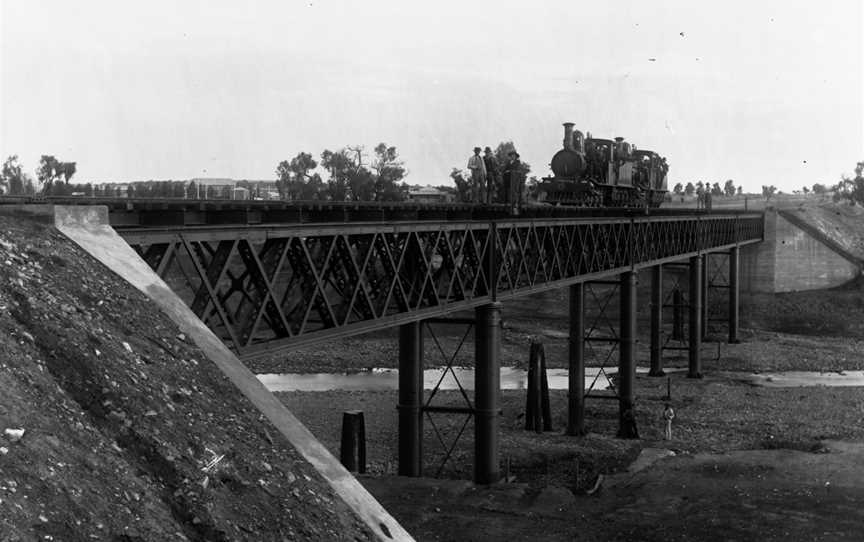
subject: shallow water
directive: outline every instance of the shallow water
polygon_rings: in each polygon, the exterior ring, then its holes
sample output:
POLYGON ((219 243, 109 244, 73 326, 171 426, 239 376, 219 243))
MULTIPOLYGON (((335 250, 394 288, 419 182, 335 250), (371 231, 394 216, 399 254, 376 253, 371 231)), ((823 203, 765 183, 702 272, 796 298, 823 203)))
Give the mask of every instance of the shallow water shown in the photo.
MULTIPOLYGON (((259 380, 272 392, 295 391, 327 391, 331 390, 364 391, 398 390, 398 369, 376 369, 369 371, 346 374, 321 373, 315 374, 268 374, 258 375, 259 380)), ((440 386, 441 390, 457 390, 460 384, 466 390, 474 390, 474 368, 454 368, 453 372, 458 379, 459 385, 451 372, 445 374, 440 386)), ((501 389, 512 390, 525 389, 527 384, 527 371, 511 367, 502 367, 500 371, 501 389)), ((550 389, 568 389, 568 371, 564 369, 549 369, 546 374, 550 389)), ((598 368, 587 368, 586 373, 586 390, 590 387, 596 376, 595 390, 607 389, 610 385, 608 378, 600 372, 598 368)), ((424 371, 424 389, 433 389, 438 380, 442 378, 442 369, 430 369, 424 371)))
MULTIPOLYGON (((356 391, 371 391, 398 390, 398 369, 377 368, 369 371, 342 374, 334 373, 300 374, 266 374, 258 375, 259 380, 272 392, 300 391, 328 391, 333 390, 356 391)), ((775 387, 864 386, 864 371, 852 371, 824 373, 818 372, 791 371, 772 373, 718 372, 712 374, 765 387, 775 387)), ((454 368, 452 372, 446 372, 439 388, 443 390, 457 390, 460 384, 466 390, 474 390, 474 368, 454 368)), ((511 367, 501 367, 501 389, 510 390, 526 389, 527 384, 527 371, 511 367)), ((603 390, 610 388, 608 376, 618 371, 615 367, 601 373, 599 368, 590 367, 586 369, 585 383, 586 389, 603 390)), ((564 369, 549 369, 546 374, 550 389, 561 390, 568 389, 568 371, 564 369)), ((424 389, 433 389, 442 376, 442 369, 424 370, 424 389)), ((666 369, 666 373, 684 371, 684 369, 666 369)), ((644 368, 638 368, 637 372, 642 374, 648 371, 644 368)))
POLYGON ((841 387, 864 386, 864 371, 818 372, 794 371, 786 372, 749 374, 745 373, 731 373, 733 377, 759 386, 780 388, 795 387, 841 387))

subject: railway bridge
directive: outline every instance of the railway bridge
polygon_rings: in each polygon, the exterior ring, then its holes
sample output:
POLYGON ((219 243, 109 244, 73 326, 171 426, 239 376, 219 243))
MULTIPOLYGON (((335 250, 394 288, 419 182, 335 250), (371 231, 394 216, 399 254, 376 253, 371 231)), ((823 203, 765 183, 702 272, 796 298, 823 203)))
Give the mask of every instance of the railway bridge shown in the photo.
POLYGON ((569 376, 568 435, 583 434, 584 402, 586 283, 612 283, 619 289, 620 315, 617 323, 619 435, 628 436, 627 421, 634 404, 637 271, 651 268, 651 373, 661 374, 662 275, 664 266, 684 267, 688 280, 688 377, 701 377, 700 351, 706 307, 706 257, 723 253, 728 264, 728 340, 737 341, 740 247, 763 241, 764 215, 751 212, 699 212, 692 210, 585 210, 550 207, 511 208, 454 204, 427 206, 306 203, 75 200, 55 202, 107 206, 110 225, 218 337, 242 359, 398 325, 399 331, 399 474, 421 476, 423 416, 430 408, 423 403, 423 321, 446 319, 457 311, 472 310, 475 339, 475 392, 473 404, 463 410, 475 420, 475 483, 492 483, 499 479, 497 423, 502 306, 509 300, 556 288, 569 288, 569 376))

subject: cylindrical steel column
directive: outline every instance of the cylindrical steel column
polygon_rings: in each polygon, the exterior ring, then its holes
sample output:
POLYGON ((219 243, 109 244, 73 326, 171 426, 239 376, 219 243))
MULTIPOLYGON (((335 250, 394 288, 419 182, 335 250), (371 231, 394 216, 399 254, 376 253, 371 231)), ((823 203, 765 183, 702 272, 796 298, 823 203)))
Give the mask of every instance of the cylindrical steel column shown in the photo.
POLYGON ((701 284, 702 274, 701 270, 702 266, 702 256, 694 256, 690 258, 689 281, 690 296, 689 313, 689 355, 688 378, 701 378, 701 352, 702 328, 701 323, 702 311, 701 307, 702 299, 701 292, 702 288, 701 284))
POLYGON ((421 322, 413 322, 399 326, 399 389, 398 420, 399 440, 398 475, 418 477, 422 475, 422 451, 423 429, 422 419, 423 387, 423 335, 421 322))
POLYGON ((663 278, 662 271, 662 265, 656 265, 652 267, 651 284, 650 325, 650 365, 649 376, 664 376, 664 372, 662 366, 662 348, 661 339, 662 317, 662 305, 663 301, 662 282, 663 278))
POLYGON ((676 284, 672 294, 673 316, 672 340, 682 341, 684 340, 683 327, 683 298, 679 286, 676 284))
POLYGON ((707 253, 702 256, 701 279, 701 327, 701 336, 703 340, 707 337, 708 332, 709 300, 709 260, 710 254, 707 253))
POLYGON ((490 484, 498 481, 500 473, 498 457, 498 419, 500 382, 501 303, 493 302, 476 309, 475 350, 475 455, 474 481, 478 484, 490 484))
POLYGON ((739 313, 740 292, 739 291, 739 257, 740 251, 739 247, 734 247, 730 249, 729 260, 729 289, 728 324, 729 332, 728 343, 738 343, 739 313))
POLYGON ((637 297, 636 293, 637 279, 636 272, 623 272, 620 277, 620 339, 618 377, 619 405, 619 429, 618 436, 622 438, 638 438, 635 423, 634 401, 636 321, 637 308, 636 303, 637 297))
POLYGON ((584 283, 579 283, 569 286, 569 344, 568 355, 569 359, 568 374, 568 414, 567 435, 574 436, 581 436, 585 434, 584 421, 584 413, 585 367, 584 352, 585 309, 584 300, 584 283))

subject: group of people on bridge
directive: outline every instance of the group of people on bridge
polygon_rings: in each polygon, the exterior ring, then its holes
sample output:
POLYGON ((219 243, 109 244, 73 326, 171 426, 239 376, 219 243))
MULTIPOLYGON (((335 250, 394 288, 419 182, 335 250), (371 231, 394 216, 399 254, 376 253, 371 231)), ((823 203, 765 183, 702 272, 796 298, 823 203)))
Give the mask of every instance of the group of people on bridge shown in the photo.
POLYGON ((518 152, 512 150, 507 153, 507 161, 502 169, 491 148, 486 146, 481 157, 481 147, 475 147, 473 155, 469 158, 467 166, 471 173, 470 180, 470 192, 471 202, 478 204, 502 204, 515 205, 521 203, 522 187, 522 166, 518 152))

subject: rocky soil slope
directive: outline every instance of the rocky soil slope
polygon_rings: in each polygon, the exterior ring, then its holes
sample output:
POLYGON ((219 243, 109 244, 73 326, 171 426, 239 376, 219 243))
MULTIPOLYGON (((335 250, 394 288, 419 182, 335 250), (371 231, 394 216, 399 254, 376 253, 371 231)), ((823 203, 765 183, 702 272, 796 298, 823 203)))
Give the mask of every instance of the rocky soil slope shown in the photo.
POLYGON ((0 433, 0 537, 4 540, 359 540, 372 537, 319 476, 222 375, 145 297, 79 250, 49 226, 0 215, 0 433))

